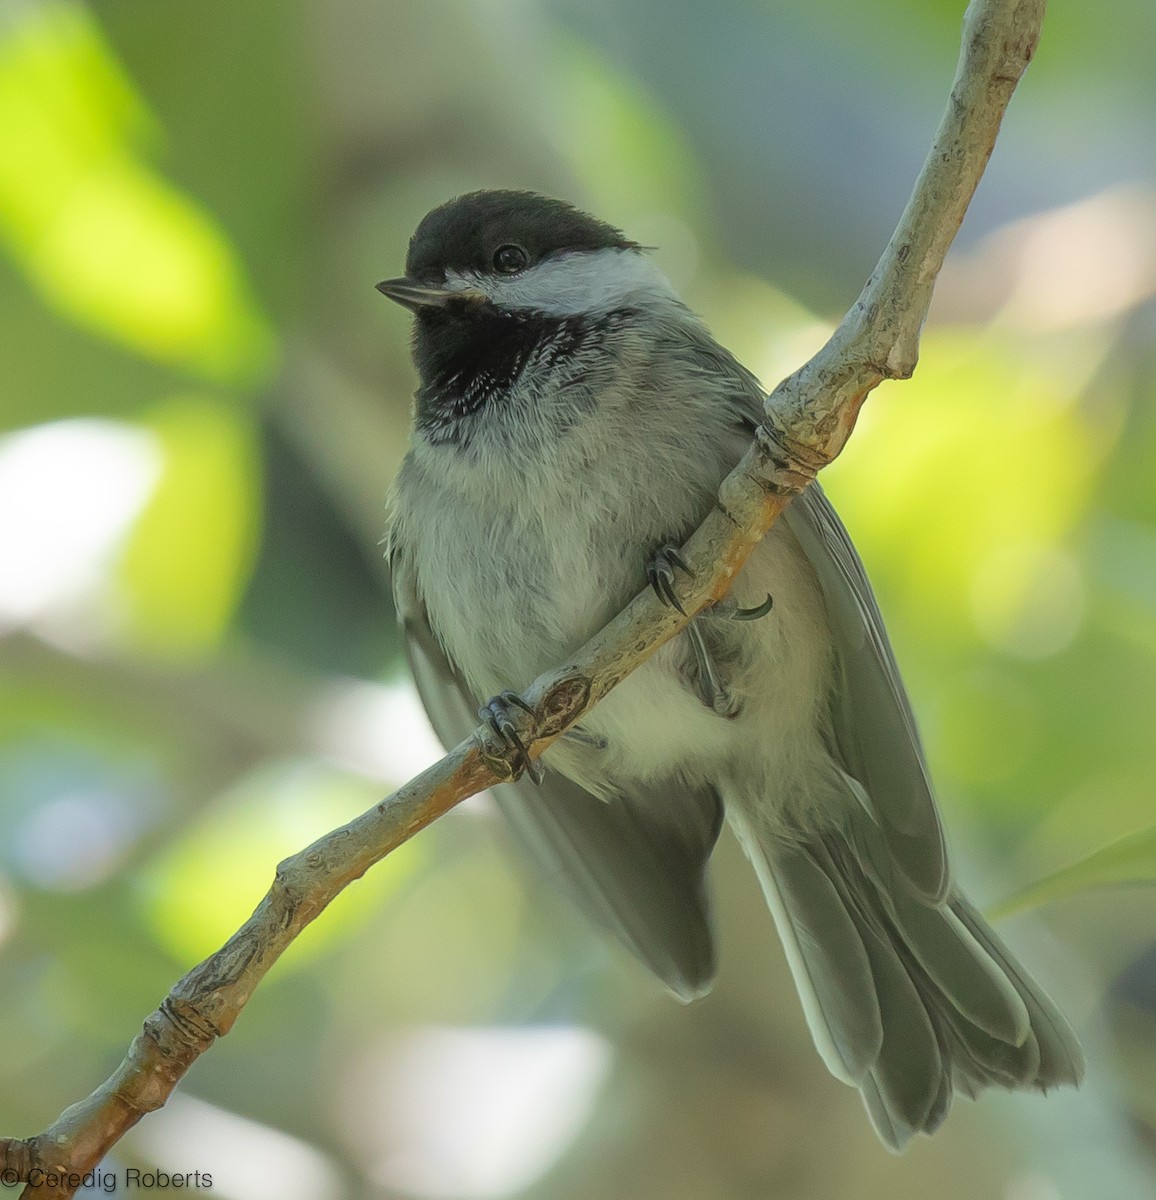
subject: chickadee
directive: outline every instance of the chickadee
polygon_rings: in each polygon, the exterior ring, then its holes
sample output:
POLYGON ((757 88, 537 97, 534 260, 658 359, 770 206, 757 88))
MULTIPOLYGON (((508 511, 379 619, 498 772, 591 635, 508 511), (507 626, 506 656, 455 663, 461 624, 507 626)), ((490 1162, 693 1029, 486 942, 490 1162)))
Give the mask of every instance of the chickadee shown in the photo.
MULTIPOLYGON (((1045 1089, 1082 1078, 1082 1053, 1068 1022, 950 879, 943 834, 915 721, 863 566, 829 500, 814 482, 794 501, 749 558, 726 602, 700 614, 541 756, 540 786, 524 776, 494 793, 523 842, 568 895, 686 1001, 707 992, 716 968, 705 869, 725 815, 759 874, 819 1053, 834 1076, 858 1088, 879 1137, 893 1150, 944 1121, 956 1089, 974 1098, 985 1086, 1045 1089)), ((481 714, 513 740, 509 689, 564 661, 647 584, 677 605, 678 546, 699 525, 761 419, 764 394, 756 379, 717 343, 639 246, 618 230, 558 200, 526 192, 481 191, 454 199, 426 215, 410 242, 405 276, 376 286, 415 315, 413 351, 419 376, 412 442, 396 484, 387 542, 395 596, 414 677, 434 727, 447 747, 471 735, 481 714)))

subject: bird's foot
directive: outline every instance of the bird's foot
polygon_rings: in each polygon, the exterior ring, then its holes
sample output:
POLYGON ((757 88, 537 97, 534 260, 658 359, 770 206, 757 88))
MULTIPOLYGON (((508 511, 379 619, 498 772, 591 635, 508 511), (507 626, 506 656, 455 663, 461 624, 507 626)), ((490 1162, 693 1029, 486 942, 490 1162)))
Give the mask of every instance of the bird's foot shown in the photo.
MULTIPOLYGON (((687 615, 674 590, 675 570, 681 571, 691 579, 695 575, 676 546, 668 544, 660 548, 646 567, 646 578, 659 599, 683 615, 687 615)), ((732 602, 724 601, 715 604, 700 614, 705 617, 741 621, 757 620, 769 614, 774 606, 773 596, 768 594, 764 601, 753 607, 743 608, 732 602)))
MULTIPOLYGON (((698 670, 698 694, 705 706, 724 718, 732 718, 738 715, 741 705, 723 681, 698 624, 700 617, 745 621, 760 619, 772 610, 774 600, 769 594, 764 602, 752 608, 741 608, 732 603, 716 604, 691 620, 685 631, 693 649, 698 670)), ((646 567, 646 577, 659 599, 683 615, 687 615, 674 590, 675 571, 679 570, 693 579, 694 574, 677 547, 669 544, 660 548, 646 567)))
POLYGON ((511 779, 516 780, 525 772, 536 785, 541 783, 543 776, 541 767, 531 758, 510 711, 514 707, 519 708, 537 720, 535 710, 513 691, 505 691, 491 699, 478 710, 479 719, 488 725, 501 743, 504 751, 500 756, 509 769, 511 779))
POLYGON ((705 706, 724 718, 732 718, 738 715, 741 705, 727 687, 706 644, 696 619, 685 630, 692 646, 698 669, 698 688, 699 696, 705 706))
POLYGON ((667 544, 660 548, 646 565, 645 571, 648 582, 660 600, 677 611, 683 616, 687 615, 674 590, 675 570, 679 570, 692 579, 694 574, 677 547, 667 544))

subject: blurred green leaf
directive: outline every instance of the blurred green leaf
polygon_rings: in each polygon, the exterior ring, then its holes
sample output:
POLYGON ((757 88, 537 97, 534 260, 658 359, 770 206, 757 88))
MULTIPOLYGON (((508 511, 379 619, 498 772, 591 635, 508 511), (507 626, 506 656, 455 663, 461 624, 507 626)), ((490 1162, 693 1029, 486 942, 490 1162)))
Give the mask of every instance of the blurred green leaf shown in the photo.
POLYGON ((969 627, 992 647, 1029 660, 1056 651, 1074 635, 1081 616, 1082 580, 1064 544, 1082 514, 1113 432, 1093 426, 1075 402, 1085 381, 1107 353, 1103 338, 1067 336, 1063 344, 995 330, 928 330, 920 370, 901 394, 887 390, 863 410, 853 452, 840 457, 823 479, 839 507, 851 515, 850 528, 869 564, 883 564, 902 584, 910 611, 937 644, 966 639, 969 627), (1014 447, 1012 454, 996 452, 998 447, 1014 447))
POLYGON ((128 637, 145 648, 176 656, 198 655, 216 644, 226 630, 251 570, 257 540, 260 508, 260 461, 255 432, 245 413, 213 401, 194 398, 171 400, 157 407, 144 423, 158 435, 164 462, 160 482, 130 536, 117 574, 127 604, 128 637))
POLYGON ((0 233, 14 258, 48 302, 68 316, 157 361, 180 364, 215 380, 246 381, 261 372, 269 359, 270 337, 227 242, 204 210, 160 177, 140 156, 140 145, 152 131, 148 115, 82 7, 65 2, 20 8, 18 17, 9 17, 0 40, 0 233))
POLYGON ((195 3, 140 4, 137 0, 101 0, 97 14, 102 32, 164 132, 163 158, 166 176, 208 210, 244 266, 245 276, 263 311, 281 326, 292 322, 303 297, 314 297, 317 268, 307 230, 314 213, 314 189, 320 176, 315 147, 318 133, 311 108, 313 71, 309 58, 317 49, 310 11, 286 0, 199 0, 195 3))
POLYGON ((62 418, 97 415, 131 417, 156 401, 157 396, 170 394, 187 384, 188 375, 180 368, 143 357, 83 325, 61 320, 44 302, 25 275, 4 257, 0 246, 0 360, 4 365, 4 385, 0 397, 0 430, 7 431, 62 418))
MULTIPOLYGON (((363 811, 380 795, 375 785, 315 763, 272 763, 248 776, 210 805, 171 848, 152 863, 142 879, 141 896, 145 918, 160 943, 181 962, 192 963, 212 953, 241 926, 271 884, 277 863, 363 811)), ((284 959, 300 965, 373 912, 425 861, 424 843, 411 841, 389 855, 389 863, 373 871, 328 906, 325 916, 289 947, 284 959)))
POLYGON ((994 920, 1002 919, 1035 907, 1091 889, 1126 884, 1156 884, 1156 826, 1123 838, 1080 861, 1011 896, 989 910, 989 916, 994 920))

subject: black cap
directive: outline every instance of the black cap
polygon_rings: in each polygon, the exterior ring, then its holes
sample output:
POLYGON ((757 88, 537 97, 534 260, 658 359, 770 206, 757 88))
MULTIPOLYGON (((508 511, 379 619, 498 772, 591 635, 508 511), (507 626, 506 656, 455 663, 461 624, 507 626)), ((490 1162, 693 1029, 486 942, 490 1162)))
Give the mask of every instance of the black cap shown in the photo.
POLYGON ((411 240, 406 261, 406 277, 430 283, 445 280, 446 270, 494 272, 494 256, 501 247, 519 246, 526 254, 528 265, 555 254, 608 248, 639 249, 638 244, 626 238, 618 229, 584 213, 565 201, 526 191, 477 191, 456 198, 432 210, 421 222, 411 240))

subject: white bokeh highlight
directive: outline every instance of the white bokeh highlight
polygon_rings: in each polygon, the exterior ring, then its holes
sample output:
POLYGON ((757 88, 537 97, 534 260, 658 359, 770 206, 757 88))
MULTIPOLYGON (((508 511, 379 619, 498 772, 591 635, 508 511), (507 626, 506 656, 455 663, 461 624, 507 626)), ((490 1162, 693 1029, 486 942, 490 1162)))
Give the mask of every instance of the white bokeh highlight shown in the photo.
MULTIPOLYGON (((387 685, 348 679, 328 687, 314 706, 309 721, 309 728, 318 750, 346 768, 387 785, 395 786, 413 777, 443 757, 444 752, 430 725, 412 682, 407 678, 387 685)), ((384 611, 382 621, 391 619, 384 611)))
POLYGON ((0 631, 29 625, 48 635, 78 633, 97 621, 106 603, 110 572, 130 530, 151 495, 162 471, 162 452, 153 434, 129 424, 101 419, 70 419, 32 427, 0 437, 0 631))
MULTIPOLYGON (((212 1176, 212 1189, 186 1188, 189 1194, 211 1195, 216 1200, 340 1200, 348 1194, 340 1171, 327 1155, 300 1139, 178 1091, 165 1105, 125 1137, 128 1148, 147 1164, 173 1174, 198 1172, 212 1176)), ((180 1194, 165 1188, 164 1195, 180 1194)))
POLYGON ((525 1027, 418 1027, 364 1059, 346 1097, 350 1107, 348 1127, 358 1143, 357 1151, 371 1177, 386 1188, 424 1200, 490 1200, 519 1193, 543 1175, 573 1142, 588 1120, 613 1061, 610 1044, 595 1032, 574 1025, 525 1027))

